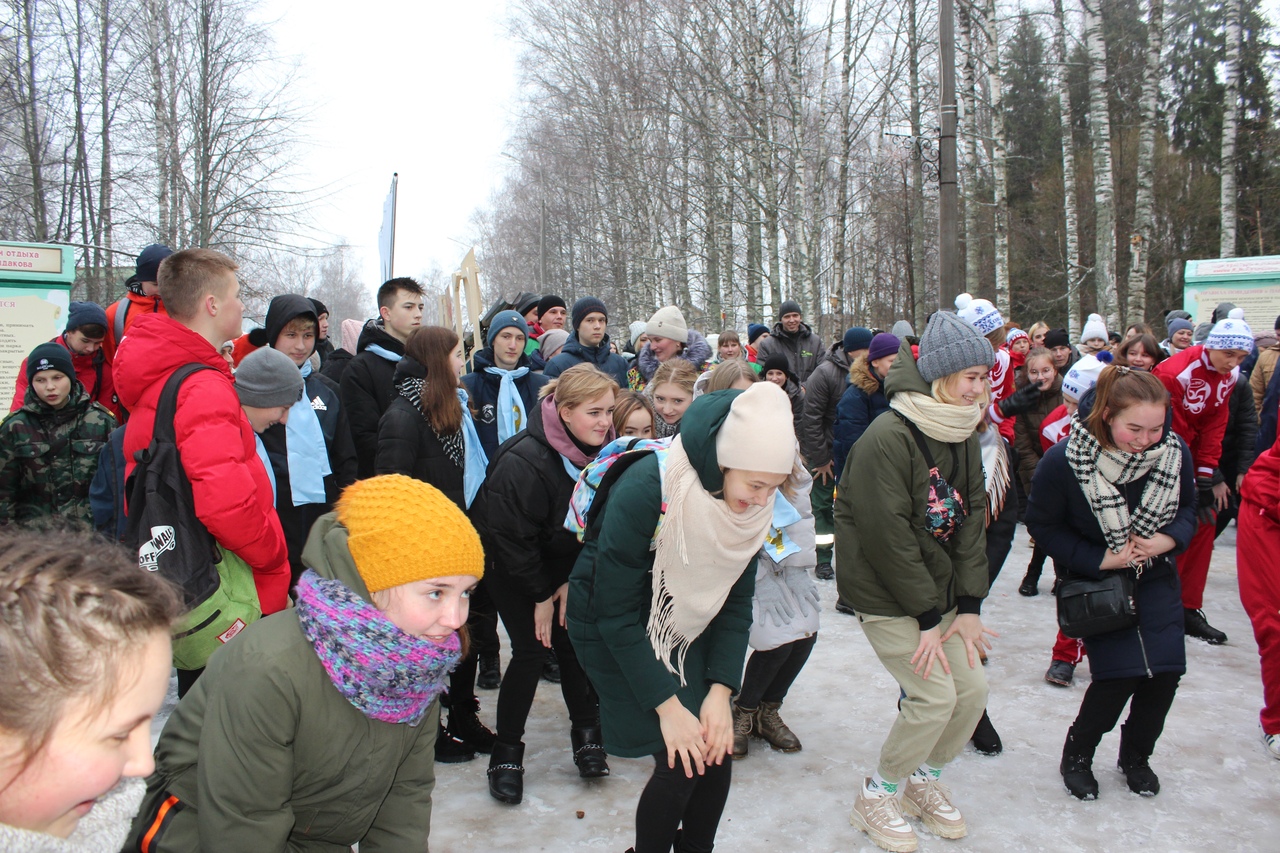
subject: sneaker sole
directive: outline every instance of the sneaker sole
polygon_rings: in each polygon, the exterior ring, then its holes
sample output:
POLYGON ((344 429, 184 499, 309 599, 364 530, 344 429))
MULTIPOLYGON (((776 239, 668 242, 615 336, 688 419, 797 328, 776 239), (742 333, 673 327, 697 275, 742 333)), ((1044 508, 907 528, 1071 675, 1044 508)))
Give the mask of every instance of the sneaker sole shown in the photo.
POLYGON ((926 814, 911 800, 904 796, 902 802, 904 814, 920 819, 925 828, 933 834, 946 839, 958 839, 967 836, 967 824, 951 825, 941 823, 931 816, 926 814))
POLYGON ((868 824, 862 816, 856 810, 850 813, 850 822, 852 826, 866 833, 871 841, 879 847, 892 853, 913 853, 918 850, 919 840, 914 835, 910 838, 896 839, 886 836, 868 824))

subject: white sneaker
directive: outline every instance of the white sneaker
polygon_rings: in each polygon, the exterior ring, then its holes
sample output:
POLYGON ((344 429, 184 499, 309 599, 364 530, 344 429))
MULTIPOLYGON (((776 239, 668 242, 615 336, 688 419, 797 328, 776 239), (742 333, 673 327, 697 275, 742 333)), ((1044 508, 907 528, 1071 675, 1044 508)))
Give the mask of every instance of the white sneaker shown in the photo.
POLYGON ((1268 752, 1273 758, 1280 759, 1280 734, 1266 734, 1264 730, 1261 737, 1268 752))
POLYGON ((964 818, 949 800, 950 790, 933 778, 923 779, 914 774, 906 781, 903 793, 903 809, 906 814, 919 817, 926 828, 934 834, 944 838, 955 839, 964 837, 967 833, 967 826, 964 818))
POLYGON ((865 832, 874 844, 892 853, 914 853, 918 848, 918 838, 910 825, 903 817, 898 796, 869 790, 870 779, 866 778, 850 816, 850 823, 865 832))

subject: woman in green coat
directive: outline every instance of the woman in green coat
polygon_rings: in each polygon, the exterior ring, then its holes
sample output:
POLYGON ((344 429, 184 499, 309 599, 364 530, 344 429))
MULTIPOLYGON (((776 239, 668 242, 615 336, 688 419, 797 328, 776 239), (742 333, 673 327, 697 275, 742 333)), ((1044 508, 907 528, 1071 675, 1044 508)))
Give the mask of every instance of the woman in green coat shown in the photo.
POLYGON ((967 834, 966 822, 937 781, 942 768, 963 749, 985 709, 987 687, 976 652, 989 645, 979 613, 989 585, 985 543, 986 493, 978 434, 988 396, 987 373, 995 357, 990 345, 972 326, 948 311, 933 315, 920 341, 918 362, 905 342, 887 376, 884 389, 891 409, 876 418, 850 452, 845 471, 860 487, 842 490, 835 504, 837 575, 840 598, 852 605, 875 652, 903 691, 899 714, 882 748, 877 772, 864 782, 850 819, 884 850, 916 851, 919 839, 902 813, 918 816, 932 833, 955 839, 967 834))
POLYGON ((129 849, 152 853, 225 851, 347 853, 358 843, 361 853, 425 851, 428 845, 440 696, 463 651, 458 629, 466 622, 470 595, 483 572, 481 541, 460 508, 432 486, 402 475, 385 475, 356 482, 343 492, 335 511, 316 521, 301 557, 307 568, 297 586, 297 606, 253 623, 212 656, 204 674, 173 712, 156 747, 156 765, 129 849), (421 518, 431 519, 422 536, 409 534, 421 518))
POLYGON ((579 658, 599 695, 604 743, 608 753, 629 757, 653 755, 656 767, 637 805, 635 853, 668 853, 682 824, 679 851, 711 851, 730 784, 733 734, 731 696, 739 689, 751 622, 756 556, 772 523, 775 491, 791 478, 797 445, 785 392, 771 383, 757 383, 747 390, 703 394, 684 414, 681 433, 669 447, 631 465, 616 479, 601 507, 593 507, 584 547, 571 574, 567 612, 569 634, 579 658))

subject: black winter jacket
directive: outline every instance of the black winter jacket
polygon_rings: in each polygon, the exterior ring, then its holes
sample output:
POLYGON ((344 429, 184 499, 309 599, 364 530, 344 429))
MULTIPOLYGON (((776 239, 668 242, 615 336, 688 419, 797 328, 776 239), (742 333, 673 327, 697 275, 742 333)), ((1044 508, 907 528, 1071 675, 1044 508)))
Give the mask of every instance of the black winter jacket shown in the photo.
MULTIPOLYGON (((1195 511, 1196 491, 1190 452, 1181 441, 1182 463, 1180 505, 1174 520, 1160 531, 1175 539, 1177 547, 1145 569, 1135 588, 1140 626, 1090 637, 1085 640, 1092 675, 1095 680, 1136 677, 1165 672, 1185 673, 1183 610, 1179 581, 1173 557, 1185 549, 1197 527, 1195 511)), ((1103 534, 1065 455, 1068 442, 1063 440, 1045 452, 1034 475, 1025 518, 1028 532, 1054 561, 1055 571, 1064 576, 1071 574, 1097 578, 1103 574, 1099 567, 1107 548, 1103 534)), ((1131 511, 1138 507, 1147 476, 1121 487, 1131 511)))
POLYGON ((304 392, 319 420, 327 451, 331 473, 324 478, 325 502, 295 506, 292 500, 287 445, 287 426, 279 424, 270 427, 260 435, 271 463, 276 483, 276 509, 284 534, 290 562, 292 582, 296 582, 303 570, 301 555, 312 525, 320 516, 331 511, 342 490, 355 481, 357 474, 356 456, 345 408, 342 403, 338 385, 327 377, 314 373, 304 378, 304 392))
POLYGON ((1259 427, 1259 418, 1249 383, 1240 378, 1236 383, 1229 401, 1229 414, 1227 427, 1224 436, 1219 467, 1227 482, 1234 491, 1237 476, 1246 473, 1257 455, 1255 448, 1259 427))
POLYGON ((324 361, 320 371, 321 375, 325 376, 340 384, 347 367, 354 356, 344 348, 334 349, 324 361))
MULTIPOLYGON (((473 410, 476 429, 487 457, 492 461, 498 449, 497 405, 501 382, 501 376, 485 372, 486 368, 494 366, 493 352, 490 346, 474 354, 474 370, 461 378, 469 397, 469 406, 473 410)), ((537 407, 539 390, 550 381, 545 375, 533 372, 531 361, 528 356, 522 354, 516 368, 530 366, 530 372, 515 381, 518 392, 524 405, 527 417, 537 407)))
POLYGON ((361 479, 374 475, 375 458, 377 453, 379 422, 395 395, 393 384, 396 362, 368 350, 369 346, 375 344, 396 355, 403 356, 404 345, 386 332, 380 320, 370 320, 362 329, 358 342, 356 355, 348 364, 340 383, 342 401, 345 405, 358 461, 358 474, 361 479))
POLYGON ((561 352, 547 362, 544 371, 545 377, 554 378, 572 367, 582 363, 590 363, 615 379, 621 389, 627 387, 627 371, 629 366, 627 360, 620 355, 611 352, 609 347, 610 339, 607 333, 596 347, 587 347, 580 343, 575 330, 570 336, 562 348, 561 352))
MULTIPOLYGON (((418 408, 406 398, 397 394, 380 419, 376 442, 376 454, 373 474, 401 474, 421 480, 437 488, 465 511, 464 482, 463 467, 450 459, 440 438, 418 408)), ((398 363, 394 375, 396 382, 407 377, 426 378, 425 367, 407 356, 398 363)))
MULTIPOLYGON (((843 393, 848 386, 850 362, 841 342, 836 342, 827 352, 826 357, 804 382, 805 400, 800 432, 798 436, 802 455, 810 469, 821 467, 833 461, 833 432, 837 417, 837 409, 843 393)), ((835 468, 834 473, 837 478, 840 472, 839 468, 835 468)), ((838 463, 844 463, 842 455, 838 463)))
POLYGON ((547 443, 540 406, 532 408, 528 428, 502 444, 488 468, 486 479, 472 504, 470 518, 480 534, 488 560, 486 583, 510 584, 523 595, 536 602, 548 600, 559 586, 566 582, 582 547, 575 536, 563 527, 576 481, 567 474, 560 454, 547 443))

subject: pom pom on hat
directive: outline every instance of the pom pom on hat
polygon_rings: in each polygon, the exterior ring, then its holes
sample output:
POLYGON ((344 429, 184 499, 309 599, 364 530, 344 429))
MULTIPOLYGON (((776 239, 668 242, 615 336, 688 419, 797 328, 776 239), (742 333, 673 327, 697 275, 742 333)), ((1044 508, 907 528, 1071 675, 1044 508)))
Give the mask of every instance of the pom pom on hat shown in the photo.
POLYGON ((1108 334, 1104 320, 1099 314, 1094 313, 1089 315, 1081 333, 1080 340, 1081 344, 1093 339, 1101 339, 1104 341, 1108 340, 1108 334))
POLYGON ((426 579, 457 576, 484 577, 484 558, 480 538, 463 511, 439 490, 424 482, 401 474, 389 474, 356 481, 344 490, 336 506, 338 520, 348 531, 348 546, 357 570, 370 593, 426 579), (412 511, 415 518, 425 519, 425 529, 416 535, 407 529, 406 511, 412 511))
POLYGON ((1229 310, 1227 318, 1220 320, 1214 325, 1204 341, 1204 349, 1217 350, 1240 350, 1250 353, 1254 347, 1254 339, 1252 331, 1244 320, 1244 310, 1237 307, 1229 310))
POLYGON ((989 369, 994 364, 995 354, 990 344, 976 328, 952 312, 938 311, 931 318, 920 340, 917 365, 922 378, 930 383, 940 378, 979 365, 989 369))
POLYGON ((771 382, 755 382, 735 398, 716 438, 716 452, 719 465, 726 468, 780 474, 791 474, 796 460, 796 440, 790 400, 783 389, 771 382))
POLYGON ((1078 403, 1085 393, 1095 386, 1102 369, 1112 362, 1112 356, 1109 351, 1103 350, 1096 354, 1083 356, 1071 367, 1063 378, 1061 388, 1064 396, 1078 403))
POLYGON ((670 339, 683 344, 688 344, 688 327, 682 314, 676 306, 667 306, 658 310, 651 318, 646 325, 646 332, 652 337, 660 337, 670 339))
POLYGON ((955 303, 959 317, 974 327, 984 336, 996 330, 1005 325, 1004 318, 989 300, 979 298, 975 299, 969 293, 962 293, 956 298, 955 303))

